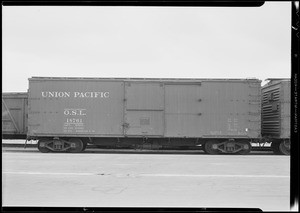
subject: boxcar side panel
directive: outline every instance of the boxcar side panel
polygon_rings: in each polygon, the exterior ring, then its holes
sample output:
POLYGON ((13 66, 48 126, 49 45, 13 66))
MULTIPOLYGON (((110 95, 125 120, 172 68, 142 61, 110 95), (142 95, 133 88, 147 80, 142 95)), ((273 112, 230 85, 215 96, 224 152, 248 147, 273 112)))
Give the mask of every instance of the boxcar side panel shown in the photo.
POLYGON ((165 136, 168 137, 201 137, 203 134, 203 130, 204 126, 200 116, 201 109, 200 108, 201 104, 199 100, 201 96, 200 93, 200 86, 191 84, 170 84, 172 85, 165 84, 165 123, 166 127, 165 136))
POLYGON ((166 96, 166 107, 165 111, 166 121, 166 136, 169 137, 209 137, 232 138, 236 137, 249 138, 258 138, 260 135, 260 81, 250 82, 245 80, 237 82, 215 81, 204 81, 200 84, 189 84, 165 85, 166 96))
POLYGON ((14 138, 14 136, 18 136, 22 135, 26 138, 27 128, 27 93, 3 93, 2 96, 2 133, 5 137, 9 135, 12 136, 9 138, 14 138))
POLYGON ((40 135, 52 135, 59 136, 74 135, 101 136, 110 135, 119 136, 123 134, 123 107, 124 101, 123 82, 103 82, 83 80, 49 80, 45 79, 37 80, 32 79, 29 84, 29 136, 40 135))
POLYGON ((52 136, 107 137, 116 137, 129 136, 138 137, 149 136, 160 137, 227 138, 258 138, 260 134, 260 80, 254 80, 191 80, 187 81, 183 80, 170 81, 158 79, 149 81, 124 79, 120 80, 57 78, 31 78, 29 82, 29 136, 52 136))
POLYGON ((262 130, 263 136, 273 137, 280 138, 289 138, 290 136, 290 81, 284 80, 272 80, 262 88, 262 130))
POLYGON ((279 83, 271 85, 267 85, 262 88, 262 132, 263 136, 271 137, 279 137, 280 135, 281 129, 280 116, 281 118, 280 107, 280 95, 281 87, 280 83, 279 83))

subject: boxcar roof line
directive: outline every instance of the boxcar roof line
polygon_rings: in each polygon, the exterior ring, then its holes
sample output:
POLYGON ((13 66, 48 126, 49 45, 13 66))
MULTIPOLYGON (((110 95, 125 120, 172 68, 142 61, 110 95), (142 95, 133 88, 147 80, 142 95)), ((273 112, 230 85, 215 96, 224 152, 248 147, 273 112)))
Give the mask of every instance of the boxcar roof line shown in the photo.
POLYGON ((32 81, 37 80, 91 80, 112 81, 110 80, 117 81, 148 81, 167 82, 193 82, 212 81, 226 81, 230 82, 234 81, 238 82, 243 81, 251 81, 260 82, 262 81, 256 78, 247 78, 243 79, 233 78, 224 79, 222 78, 218 79, 210 78, 103 78, 83 77, 33 77, 28 79, 32 81))

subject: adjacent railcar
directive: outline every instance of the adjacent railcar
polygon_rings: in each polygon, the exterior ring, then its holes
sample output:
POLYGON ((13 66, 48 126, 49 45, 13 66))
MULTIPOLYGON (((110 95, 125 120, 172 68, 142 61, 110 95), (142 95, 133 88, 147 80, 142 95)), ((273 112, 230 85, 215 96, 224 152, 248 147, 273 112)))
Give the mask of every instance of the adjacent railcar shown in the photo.
POLYGON ((260 109, 261 103, 261 81, 257 79, 143 79, 83 78, 56 78, 34 77, 29 79, 28 108, 28 139, 39 139, 38 147, 41 152, 58 151, 80 152, 84 150, 87 143, 122 147, 131 146, 148 146, 152 147, 173 146, 193 146, 202 145, 204 151, 211 154, 226 153, 233 153, 246 154, 250 152, 251 146, 250 142, 257 140, 261 137, 261 113, 260 109))
POLYGON ((268 140, 272 142, 271 146, 274 153, 281 154, 290 155, 290 108, 291 96, 290 79, 266 79, 270 81, 266 85, 262 87, 262 136, 268 140))
POLYGON ((27 93, 3 93, 2 96, 2 138, 5 139, 26 139, 27 133, 27 93))

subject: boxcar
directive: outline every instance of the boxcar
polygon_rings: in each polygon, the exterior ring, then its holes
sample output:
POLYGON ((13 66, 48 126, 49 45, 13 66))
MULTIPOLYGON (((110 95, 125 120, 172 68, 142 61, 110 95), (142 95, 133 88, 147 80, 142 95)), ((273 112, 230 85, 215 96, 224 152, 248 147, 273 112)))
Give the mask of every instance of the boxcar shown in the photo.
POLYGON ((27 135, 27 93, 2 93, 2 138, 7 139, 25 139, 27 135))
POLYGON ((277 153, 289 155, 290 153, 290 104, 291 100, 290 85, 290 79, 269 79, 269 83, 262 87, 262 136, 273 142, 272 143, 271 146, 274 152, 277 153))
POLYGON ((172 146, 195 146, 202 145, 205 152, 212 154, 225 153, 234 153, 245 154, 250 152, 251 146, 250 142, 261 137, 261 114, 260 110, 261 100, 260 92, 261 86, 261 81, 257 79, 146 79, 130 78, 126 79, 114 78, 58 78, 34 77, 29 79, 28 110, 28 139, 39 139, 38 147, 41 152, 58 151, 80 152, 84 150, 87 143, 122 147, 127 146, 149 146, 153 147, 172 146))

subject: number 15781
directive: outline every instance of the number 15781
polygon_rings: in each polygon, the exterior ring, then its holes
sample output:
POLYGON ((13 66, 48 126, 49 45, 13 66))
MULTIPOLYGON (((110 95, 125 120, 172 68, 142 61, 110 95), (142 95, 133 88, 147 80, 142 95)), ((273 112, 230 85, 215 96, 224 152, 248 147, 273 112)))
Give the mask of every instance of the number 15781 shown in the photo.
POLYGON ((67 123, 82 123, 82 119, 72 118, 67 118, 67 123))

